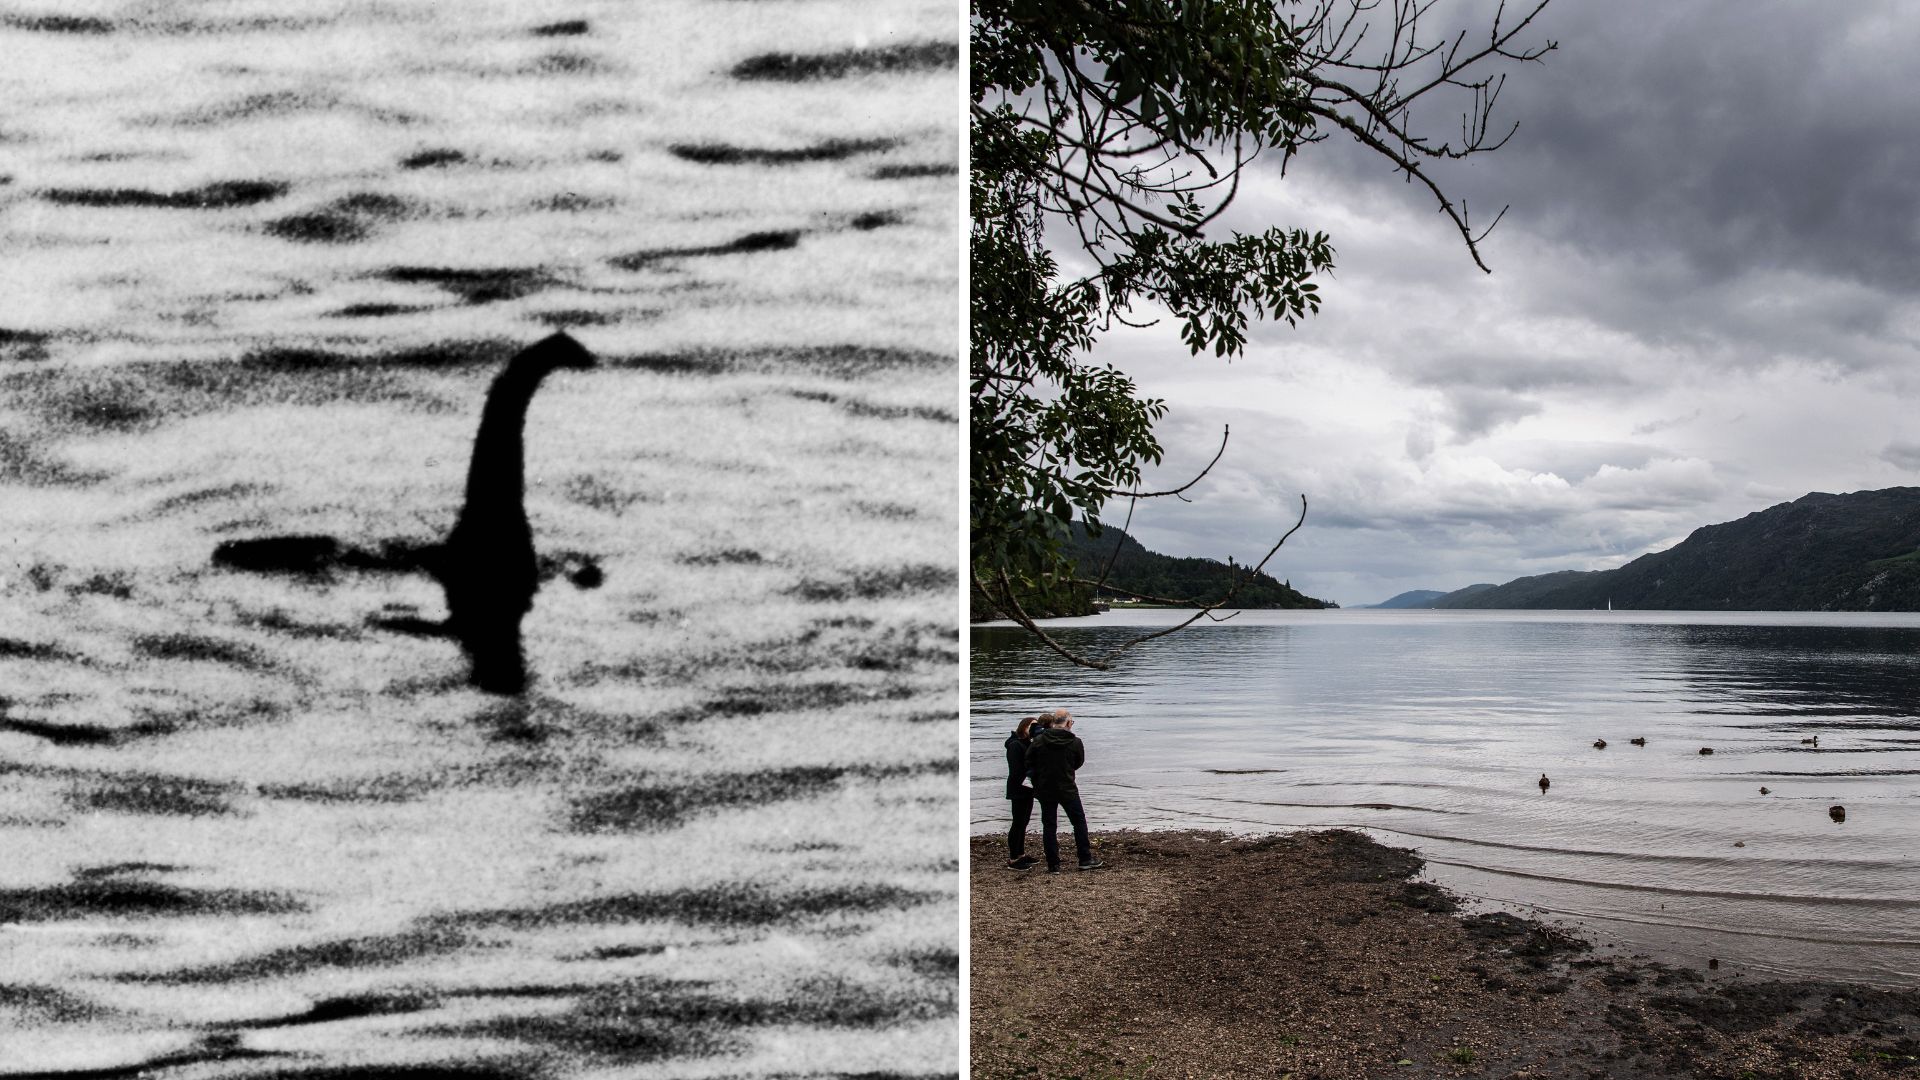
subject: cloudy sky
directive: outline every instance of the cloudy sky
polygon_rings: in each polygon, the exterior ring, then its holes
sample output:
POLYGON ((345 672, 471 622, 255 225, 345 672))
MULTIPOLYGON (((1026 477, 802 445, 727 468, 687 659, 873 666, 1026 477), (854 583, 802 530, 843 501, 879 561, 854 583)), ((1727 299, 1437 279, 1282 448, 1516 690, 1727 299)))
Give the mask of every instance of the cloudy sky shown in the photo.
MULTIPOLYGON (((1910 58, 1920 52, 1920 7, 1896 2, 1556 1, 1535 25, 1560 46, 1544 63, 1514 69, 1495 116, 1521 125, 1507 147, 1443 175, 1481 221, 1511 205, 1482 251, 1494 273, 1481 274, 1429 196, 1350 143, 1312 146, 1281 175, 1263 161, 1228 215, 1233 227, 1298 226, 1330 232, 1338 255, 1323 314, 1300 327, 1257 326, 1247 354, 1231 362, 1186 356, 1172 324, 1108 334, 1097 351, 1172 406, 1160 430, 1169 458, 1156 480, 1185 479, 1211 456, 1223 424, 1233 428, 1227 456, 1186 505, 1163 500, 1137 510, 1133 531, 1150 547, 1170 553, 1257 559, 1290 523, 1301 492, 1311 499, 1309 522, 1268 567, 1306 592, 1352 607, 1415 588, 1447 589, 1556 570, 1608 568, 1678 542, 1693 530, 1806 494, 1920 484, 1920 92, 1910 58)), ((1466 27, 1489 8, 1472 0, 1438 8, 1466 27)), ((1423 117, 1435 131, 1457 130, 1458 111, 1437 105, 1423 117)))

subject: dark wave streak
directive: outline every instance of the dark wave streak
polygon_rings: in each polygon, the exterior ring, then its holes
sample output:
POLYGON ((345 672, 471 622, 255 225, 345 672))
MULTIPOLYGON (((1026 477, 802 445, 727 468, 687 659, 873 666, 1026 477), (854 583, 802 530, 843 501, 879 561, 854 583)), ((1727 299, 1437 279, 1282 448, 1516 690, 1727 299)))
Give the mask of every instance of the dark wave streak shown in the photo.
POLYGON ((1739 775, 1758 777, 1840 778, 1847 777, 1890 776, 1920 776, 1920 770, 1897 770, 1840 770, 1813 772, 1771 771, 1758 771, 1739 775))
MULTIPOLYGON (((1457 785, 1431 782, 1384 780, 1386 781, 1368 781, 1364 786, 1375 787, 1403 787, 1445 790, 1457 790, 1457 785)), ((1302 781, 1292 785, 1299 787, 1347 786, 1355 786, 1359 783, 1355 781, 1302 781)))
POLYGON ((217 182, 184 191, 164 192, 130 188, 102 189, 50 189, 39 192, 43 199, 58 204, 99 208, 128 207, 172 209, 227 209, 249 206, 283 197, 290 189, 290 185, 280 181, 245 180, 217 182))
POLYGON ((871 74, 892 74, 934 70, 956 66, 958 62, 958 47, 954 43, 934 41, 917 43, 905 43, 876 48, 854 49, 822 54, 767 53, 754 56, 737 64, 731 72, 734 78, 747 81, 797 82, 871 74))
POLYGON ((756 883, 735 883, 730 885, 621 895, 558 903, 539 908, 509 908, 433 915, 426 922, 437 927, 499 927, 537 929, 560 923, 626 924, 642 922, 663 922, 724 927, 768 926, 835 912, 865 912, 889 909, 901 910, 942 900, 942 895, 887 885, 866 885, 775 891, 756 883))
MULTIPOLYGON (((1373 823, 1330 824, 1326 823, 1299 824, 1260 822, 1274 828, 1320 829, 1337 828, 1365 829, 1418 839, 1480 847, 1646 864, 1663 864, 1728 865, 1737 861, 1728 857, 1705 855, 1657 855, 1589 850, 1540 845, 1529 845, 1467 837, 1425 833, 1373 823)), ((1760 860, 1776 866, 1821 869, 1845 867, 1873 870, 1891 869, 1908 865, 1902 860, 1854 860, 1840 859, 1800 860, 1764 860, 1740 859, 1744 865, 1760 860)), ((1153 805, 1152 809, 1175 814, 1186 814, 1190 811, 1153 805)), ((1312 805, 1308 804, 1254 804, 1252 805, 1312 805)))
POLYGON ((1861 897, 1843 897, 1739 892, 1734 890, 1707 890, 1601 881, 1505 869, 1429 857, 1429 864, 1453 867, 1502 876, 1617 891, 1738 900, 1742 901, 1791 903, 1816 906, 1854 907, 1890 910, 1912 910, 1920 913, 1920 900, 1902 900, 1861 897))
MULTIPOLYGON (((1708 924, 1679 919, 1667 920, 1555 906, 1529 902, 1523 906, 1527 912, 1546 915, 1668 929, 1694 931, 1707 934, 1720 933, 1750 938, 1811 943, 1855 948, 1920 949, 1920 939, 1841 937, 1791 934, 1717 924, 1708 924)), ((1448 886, 1448 891, 1464 898, 1498 904, 1509 903, 1505 899, 1466 893, 1448 886)))
POLYGON ((691 143, 669 145, 668 151, 678 158, 703 164, 745 164, 782 165, 809 162, 842 160, 857 155, 881 152, 898 146, 898 139, 858 139, 836 138, 798 148, 765 148, 743 147, 720 143, 691 143))
POLYGON ((1468 811, 1446 810, 1437 808, 1385 803, 1318 804, 1231 798, 1215 796, 1194 796, 1199 799, 1239 804, 1299 808, 1398 810, 1451 815, 1465 815, 1468 811))
POLYGON ((289 1055, 278 1052, 249 1050, 214 1040, 207 1045, 119 1066, 86 1069, 0 1074, 11 1080, 143 1080, 162 1070, 231 1061, 282 1058, 289 1055))
POLYGON ((136 739, 169 734, 175 729, 173 725, 156 721, 150 721, 121 726, 39 721, 19 718, 0 719, 0 731, 9 731, 42 739, 56 746, 113 746, 136 739))
POLYGON ((576 800, 568 821, 571 828, 580 832, 621 831, 653 831, 677 827, 693 815, 716 810, 808 799, 837 789, 848 779, 880 780, 922 774, 957 773, 957 762, 950 759, 888 766, 794 766, 776 769, 721 773, 673 782, 652 781, 576 800))

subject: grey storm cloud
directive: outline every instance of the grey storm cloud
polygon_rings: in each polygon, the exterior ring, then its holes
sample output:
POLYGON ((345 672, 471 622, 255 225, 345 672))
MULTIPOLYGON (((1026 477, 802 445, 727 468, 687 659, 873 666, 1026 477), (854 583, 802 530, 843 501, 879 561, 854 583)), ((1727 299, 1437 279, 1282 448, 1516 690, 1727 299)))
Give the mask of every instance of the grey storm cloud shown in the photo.
MULTIPOLYGON (((1920 93, 1914 93, 1910 57, 1920 49, 1920 20, 1910 4, 1887 1, 1835 5, 1806 1, 1755 5, 1732 0, 1619 0, 1603 5, 1557 0, 1540 15, 1530 38, 1560 46, 1539 64, 1513 67, 1494 111, 1496 131, 1516 123, 1514 136, 1495 153, 1438 167, 1434 175, 1484 223, 1502 206, 1510 209, 1485 246, 1494 272, 1519 275, 1531 307, 1618 328, 1651 345, 1683 348, 1694 366, 1751 372, 1786 362, 1829 368, 1839 373, 1890 372, 1911 379, 1920 342, 1910 310, 1920 283, 1920 93), (1540 262, 1529 242, 1554 245, 1561 257, 1540 262)), ((1416 203, 1432 201, 1369 151, 1336 136, 1299 161, 1416 203)), ((1444 138, 1457 130, 1461 101, 1433 100, 1417 115, 1419 126, 1444 138)), ((1471 38, 1492 5, 1437 7, 1471 38)))
POLYGON ((1904 470, 1920 472, 1920 443, 1910 442, 1893 442, 1886 446, 1880 455, 1881 459, 1904 470))
POLYGON ((1608 467, 1620 470, 1642 470, 1655 459, 1675 456, 1648 445, 1637 443, 1615 442, 1527 440, 1509 443, 1505 448, 1504 460, 1511 465, 1538 473, 1549 473, 1574 483, 1586 480, 1608 467))
MULTIPOLYGON (((1411 385, 1442 391, 1442 420, 1451 428, 1457 441, 1470 441, 1543 411, 1543 404, 1530 394, 1545 392, 1616 390, 1630 386, 1632 381, 1617 367, 1564 359, 1463 353, 1425 357, 1416 362, 1392 366, 1411 385)), ((1422 458, 1431 450, 1432 438, 1430 431, 1411 434, 1407 447, 1409 455, 1422 458)))
POLYGON ((1630 385, 1631 381, 1622 370, 1608 366, 1568 359, 1458 352, 1425 357, 1407 367, 1403 374, 1415 385, 1439 388, 1464 388, 1521 393, 1551 390, 1617 388, 1630 385))
POLYGON ((1465 386, 1448 388, 1444 394, 1444 417, 1458 439, 1465 441, 1483 436, 1500 427, 1539 413, 1544 409, 1540 402, 1504 391, 1465 386))
MULTIPOLYGON (((1515 70, 1496 107, 1496 122, 1518 123, 1518 134, 1494 156, 1498 167, 1449 169, 1446 182, 1477 207, 1511 206, 1508 220, 1605 251, 1676 250, 1707 279, 1738 276, 1758 268, 1790 268, 1860 280, 1920 285, 1920 261, 1913 258, 1916 222, 1920 222, 1920 95, 1894 91, 1920 42, 1920 31, 1891 3, 1754 5, 1740 0, 1618 0, 1607 4, 1555 3, 1540 17, 1538 34, 1560 44, 1543 64, 1515 70)), ((1451 122, 1437 107, 1429 123, 1451 122)))
MULTIPOLYGON (((1555 40, 1559 47, 1539 64, 1512 67, 1493 114, 1495 130, 1518 129, 1498 152, 1433 168, 1433 176, 1483 224, 1509 208, 1483 249, 1497 274, 1521 263, 1505 241, 1524 235, 1559 244, 1584 262, 1564 280, 1540 266, 1534 302, 1627 329, 1644 340, 1701 349, 1701 361, 1734 368, 1764 367, 1781 359, 1828 363, 1844 370, 1880 369, 1908 362, 1916 341, 1892 314, 1920 283, 1920 98, 1906 73, 1920 45, 1920 22, 1896 2, 1751 4, 1732 0, 1618 0, 1604 5, 1557 0, 1534 23, 1531 41, 1555 40)), ((1293 169, 1326 173, 1432 207, 1432 200, 1377 155, 1336 134, 1299 158, 1293 169)), ((1456 142, 1463 101, 1433 98, 1415 112, 1416 128, 1456 142)), ((1486 4, 1436 8, 1471 37, 1485 29, 1486 4)))
POLYGON ((1702 410, 1696 409, 1684 416, 1668 417, 1659 418, 1636 425, 1632 430, 1635 435, 1648 435, 1655 434, 1698 419, 1702 414, 1702 410))

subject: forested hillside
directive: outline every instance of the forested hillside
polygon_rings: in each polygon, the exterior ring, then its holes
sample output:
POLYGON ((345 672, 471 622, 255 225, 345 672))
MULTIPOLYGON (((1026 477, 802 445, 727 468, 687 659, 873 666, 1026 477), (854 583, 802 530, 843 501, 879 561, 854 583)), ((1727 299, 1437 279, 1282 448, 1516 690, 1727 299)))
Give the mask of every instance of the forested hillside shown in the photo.
MULTIPOLYGON (((1070 551, 1080 577, 1099 580, 1104 572, 1107 588, 1100 591, 1098 599, 1118 602, 1134 595, 1208 604, 1224 596, 1236 574, 1242 581, 1232 598, 1230 607, 1272 609, 1324 609, 1339 605, 1301 594, 1287 583, 1264 573, 1248 576, 1245 570, 1212 559, 1169 556, 1150 551, 1117 526, 1107 526, 1097 539, 1087 537, 1083 523, 1074 523, 1070 551)), ((1071 610, 1027 611, 1035 617, 1093 614, 1096 597, 1092 588, 1081 589, 1071 610)), ((1001 616, 987 608, 977 590, 970 590, 970 617, 977 621, 1001 616)))
POLYGON ((1605 608, 1655 610, 1778 610, 1891 611, 1920 610, 1920 487, 1900 487, 1843 494, 1813 493, 1727 523, 1702 527, 1672 549, 1643 556, 1613 571, 1574 571, 1520 578, 1492 588, 1475 586, 1445 595, 1430 606, 1446 608, 1605 608))
POLYGON ((1318 609, 1338 606, 1303 594, 1264 572, 1248 577, 1245 567, 1235 568, 1216 560, 1196 557, 1173 557, 1150 551, 1117 526, 1107 526, 1097 538, 1088 538, 1081 523, 1074 523, 1074 555, 1082 577, 1098 579, 1111 558, 1113 564, 1105 579, 1112 595, 1136 594, 1177 600, 1210 603, 1223 597, 1236 576, 1242 580, 1229 605, 1237 608, 1318 609))

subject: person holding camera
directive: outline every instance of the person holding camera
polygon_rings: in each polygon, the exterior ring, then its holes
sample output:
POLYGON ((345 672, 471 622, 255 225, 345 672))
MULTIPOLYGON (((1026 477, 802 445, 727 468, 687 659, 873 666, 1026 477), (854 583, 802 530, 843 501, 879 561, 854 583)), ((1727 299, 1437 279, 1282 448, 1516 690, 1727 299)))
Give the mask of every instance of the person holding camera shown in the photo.
POLYGON ((1005 743, 1009 771, 1005 795, 1012 802, 1012 822, 1007 838, 1008 859, 1007 868, 1021 872, 1029 869, 1038 861, 1025 853, 1026 834, 1034 803, 1034 790, 1026 784, 1027 774, 1026 753, 1031 730, 1039 718, 1030 716, 1022 718, 1005 743))
POLYGON ((1043 849, 1049 872, 1059 872, 1061 859, 1056 831, 1058 810, 1064 809, 1073 828, 1080 870, 1098 869, 1106 865, 1093 857, 1084 810, 1079 797, 1074 774, 1084 762, 1084 745, 1072 731, 1073 719, 1066 709, 1058 709, 1041 714, 1027 744, 1025 758, 1034 796, 1041 808, 1043 849))

